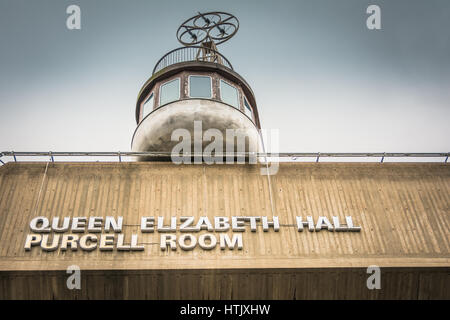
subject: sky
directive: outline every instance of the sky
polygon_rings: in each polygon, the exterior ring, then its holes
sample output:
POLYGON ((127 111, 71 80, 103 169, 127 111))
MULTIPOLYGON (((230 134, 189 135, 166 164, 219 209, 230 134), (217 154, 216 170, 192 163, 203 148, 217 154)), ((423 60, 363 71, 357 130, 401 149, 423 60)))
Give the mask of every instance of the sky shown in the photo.
POLYGON ((149 77, 156 62, 167 52, 180 46, 175 35, 179 24, 199 12, 224 11, 235 15, 240 20, 240 28, 234 38, 219 46, 219 51, 228 58, 237 72, 246 79, 255 93, 262 127, 268 129, 279 129, 280 141, 279 150, 286 152, 450 152, 450 0, 413 1, 409 0, 384 1, 344 0, 278 0, 176 1, 122 0, 39 0, 0 0, 0 151, 130 151, 132 135, 136 127, 135 105, 139 89, 149 77), (69 30, 66 26, 66 9, 71 3, 81 7, 81 30, 69 30), (366 9, 371 3, 381 7, 381 30, 368 30, 366 9))

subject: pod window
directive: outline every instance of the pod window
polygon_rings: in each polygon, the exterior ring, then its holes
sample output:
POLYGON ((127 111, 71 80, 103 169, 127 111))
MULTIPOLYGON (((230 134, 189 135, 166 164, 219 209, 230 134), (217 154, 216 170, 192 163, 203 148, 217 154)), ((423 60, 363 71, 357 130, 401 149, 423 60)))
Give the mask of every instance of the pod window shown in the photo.
POLYGON ((244 96, 244 110, 246 115, 253 120, 254 120, 253 116, 253 112, 251 107, 246 98, 244 96))
POLYGON ((195 76, 191 75, 193 76, 189 76, 189 96, 192 98, 212 98, 212 84, 211 77, 207 76, 195 76))
POLYGON ((154 96, 153 91, 144 103, 143 106, 143 110, 142 119, 144 118, 153 110, 154 106, 154 96))
POLYGON ((231 105, 238 109, 239 109, 239 106, 238 91, 235 87, 229 84, 223 80, 220 80, 220 88, 221 100, 226 103, 231 105))
POLYGON ((173 80, 172 80, 160 86, 160 105, 161 106, 170 102, 175 101, 180 99, 180 79, 178 78, 173 80))

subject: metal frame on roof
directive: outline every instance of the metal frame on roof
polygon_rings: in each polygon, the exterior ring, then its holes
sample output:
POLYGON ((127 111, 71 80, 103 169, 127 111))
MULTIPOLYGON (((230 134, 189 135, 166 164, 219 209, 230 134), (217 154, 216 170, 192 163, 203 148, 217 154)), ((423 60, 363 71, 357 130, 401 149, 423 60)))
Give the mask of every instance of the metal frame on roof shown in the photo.
MULTIPOLYGON (((448 163, 449 152, 425 153, 412 153, 386 152, 364 153, 342 152, 338 153, 332 152, 308 152, 304 153, 294 152, 267 153, 259 152, 237 152, 230 154, 225 153, 212 155, 215 157, 225 157, 229 156, 238 157, 250 157, 265 158, 265 161, 271 162, 275 159, 284 159, 296 161, 299 158, 315 158, 315 162, 319 162, 320 158, 380 158, 380 162, 384 162, 385 158, 445 158, 444 163, 448 163)), ((48 157, 51 162, 55 162, 55 157, 117 157, 121 163, 123 157, 145 157, 159 159, 173 156, 171 152, 123 152, 119 151, 103 152, 54 152, 50 151, 38 152, 28 152, 4 151, 0 153, 0 160, 1 164, 5 164, 1 157, 12 157, 16 163, 19 157, 48 157)), ((186 153, 181 156, 203 156, 203 154, 197 154, 193 153, 187 154, 186 153)))

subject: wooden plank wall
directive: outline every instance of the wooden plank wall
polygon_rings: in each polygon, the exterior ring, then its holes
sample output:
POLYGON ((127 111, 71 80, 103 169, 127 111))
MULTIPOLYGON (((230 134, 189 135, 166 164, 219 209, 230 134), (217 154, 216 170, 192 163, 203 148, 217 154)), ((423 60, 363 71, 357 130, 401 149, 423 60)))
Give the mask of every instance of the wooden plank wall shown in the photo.
POLYGON ((49 271, 5 272, 0 276, 0 299, 180 299, 187 300, 191 299, 240 300, 281 299, 285 300, 318 299, 450 299, 450 293, 448 289, 450 285, 449 268, 383 268, 381 279, 381 290, 368 290, 366 286, 367 274, 365 269, 355 268, 328 269, 294 269, 202 270, 168 270, 122 271, 113 270, 97 271, 81 271, 81 290, 69 290, 66 286, 67 274, 62 271, 49 271))
POLYGON ((446 268, 450 267, 449 240, 450 166, 439 163, 299 163, 281 164, 278 174, 270 177, 260 175, 260 167, 249 165, 176 165, 169 163, 49 163, 24 163, 10 163, 0 168, 0 267, 3 281, 9 281, 5 272, 45 270, 64 270, 68 265, 77 264, 84 270, 182 270, 275 269, 307 269, 365 267, 374 264, 383 267, 446 268), (159 249, 159 234, 140 234, 139 229, 140 217, 145 216, 191 216, 279 216, 283 225, 279 233, 243 232, 244 251, 203 250, 163 252, 159 249), (125 221, 124 234, 139 233, 145 252, 58 251, 46 253, 36 249, 26 253, 23 247, 31 218, 42 215, 51 218, 57 216, 123 216, 125 221), (296 215, 329 216, 336 215, 342 219, 349 214, 362 229, 361 233, 297 232, 295 225, 296 215))

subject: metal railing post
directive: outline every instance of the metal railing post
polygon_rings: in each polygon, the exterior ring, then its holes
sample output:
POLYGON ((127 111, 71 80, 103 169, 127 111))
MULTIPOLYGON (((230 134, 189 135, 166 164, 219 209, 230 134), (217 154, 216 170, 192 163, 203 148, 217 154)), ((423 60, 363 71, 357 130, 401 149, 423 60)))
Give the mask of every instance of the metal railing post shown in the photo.
POLYGON ((200 57, 197 54, 198 50, 205 49, 200 46, 190 46, 188 47, 182 47, 174 49, 165 54, 156 64, 153 70, 152 75, 167 67, 173 64, 182 63, 180 62, 196 61, 211 62, 223 65, 224 66, 233 70, 233 66, 226 57, 216 50, 212 49, 208 49, 208 55, 200 57), (210 59, 210 55, 215 59, 210 59))
MULTIPOLYGON (((344 153, 320 153, 322 152, 312 153, 284 152, 273 153, 257 152, 247 152, 243 153, 239 152, 239 156, 243 155, 247 156, 283 158, 289 158, 296 161, 299 158, 315 158, 315 162, 320 162, 320 157, 331 158, 351 157, 366 158, 381 157, 380 162, 383 163, 386 157, 401 158, 444 158, 444 162, 447 163, 450 153, 446 152, 434 153, 379 153, 352 153, 348 152, 344 153)), ((118 157, 120 162, 122 162, 122 156, 131 157, 141 156, 151 158, 170 157, 171 153, 166 151, 132 152, 55 152, 50 151, 46 152, 26 152, 4 151, 0 153, 0 157, 12 157, 16 163, 18 161, 17 157, 21 156, 32 157, 44 157, 48 156, 52 162, 55 162, 55 156, 72 157, 118 157)), ((198 156, 198 154, 194 154, 187 152, 182 154, 185 156, 198 156)))

